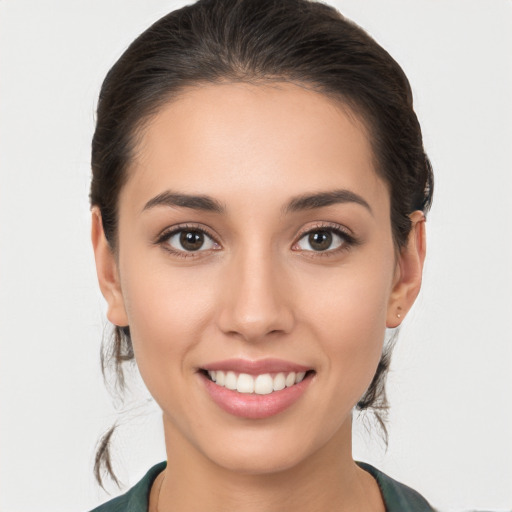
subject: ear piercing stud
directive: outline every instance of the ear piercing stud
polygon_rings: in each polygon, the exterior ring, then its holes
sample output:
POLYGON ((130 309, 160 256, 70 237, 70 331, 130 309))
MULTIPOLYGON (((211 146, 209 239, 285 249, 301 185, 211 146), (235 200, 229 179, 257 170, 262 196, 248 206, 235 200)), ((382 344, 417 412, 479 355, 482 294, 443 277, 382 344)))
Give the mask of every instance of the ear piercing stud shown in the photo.
POLYGON ((401 316, 401 312, 402 308, 400 307, 398 307, 397 318, 401 318, 402 314, 401 316))

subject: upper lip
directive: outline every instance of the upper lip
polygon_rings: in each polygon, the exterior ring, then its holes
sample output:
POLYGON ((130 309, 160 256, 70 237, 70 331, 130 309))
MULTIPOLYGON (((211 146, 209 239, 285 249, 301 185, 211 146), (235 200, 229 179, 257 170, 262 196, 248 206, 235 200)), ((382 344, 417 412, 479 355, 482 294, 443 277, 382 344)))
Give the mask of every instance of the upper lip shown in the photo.
POLYGON ((270 358, 258 360, 236 359, 230 359, 208 363, 200 368, 208 371, 232 371, 238 373, 245 373, 255 375, 269 373, 306 372, 313 368, 309 367, 285 360, 270 358))

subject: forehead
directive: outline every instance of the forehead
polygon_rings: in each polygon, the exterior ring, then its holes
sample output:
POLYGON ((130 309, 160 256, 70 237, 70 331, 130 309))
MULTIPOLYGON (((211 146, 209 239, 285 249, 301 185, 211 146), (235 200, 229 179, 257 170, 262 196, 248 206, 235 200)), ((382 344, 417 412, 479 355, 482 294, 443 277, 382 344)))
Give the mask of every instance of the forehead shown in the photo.
POLYGON ((243 83, 225 83, 196 86, 186 89, 178 98, 164 105, 146 124, 139 137, 134 159, 130 167, 126 193, 136 192, 130 200, 142 203, 167 189, 188 193, 204 193, 228 202, 236 197, 244 197, 245 201, 268 198, 270 190, 274 199, 315 191, 344 188, 366 196, 367 200, 372 202, 384 200, 384 207, 388 208, 387 188, 375 172, 373 154, 369 138, 362 122, 348 107, 323 95, 295 84, 285 83, 254 85, 243 83))

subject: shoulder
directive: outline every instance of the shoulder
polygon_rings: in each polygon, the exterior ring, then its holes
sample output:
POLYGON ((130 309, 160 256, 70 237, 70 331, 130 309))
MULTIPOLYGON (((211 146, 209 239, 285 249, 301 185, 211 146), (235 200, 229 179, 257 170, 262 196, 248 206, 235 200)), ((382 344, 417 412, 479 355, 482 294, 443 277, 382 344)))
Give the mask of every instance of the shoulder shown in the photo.
POLYGON ((361 462, 356 462, 360 467, 370 473, 376 480, 380 488, 386 507, 386 512, 400 512, 406 510, 410 512, 435 512, 435 509, 417 492, 411 488, 393 479, 369 464, 361 462))
POLYGON ((166 466, 166 462, 162 462, 152 467, 138 483, 131 488, 124 494, 115 498, 92 510, 91 512, 147 512, 150 489, 154 481, 158 475, 166 466))

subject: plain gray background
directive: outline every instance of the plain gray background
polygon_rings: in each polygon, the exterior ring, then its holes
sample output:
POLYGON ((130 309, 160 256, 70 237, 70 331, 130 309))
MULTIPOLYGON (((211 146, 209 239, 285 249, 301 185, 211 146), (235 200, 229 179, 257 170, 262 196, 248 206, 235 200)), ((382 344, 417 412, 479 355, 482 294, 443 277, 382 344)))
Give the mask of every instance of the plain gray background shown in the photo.
MULTIPOLYGON (((445 511, 474 509, 503 510, 512 508, 512 85, 512 3, 508 0, 340 0, 330 2, 370 32, 402 65, 412 84, 426 147, 437 175, 434 206, 428 221, 428 254, 422 294, 402 329, 389 381, 391 405, 390 444, 386 454, 375 432, 366 433, 365 422, 357 422, 354 454, 422 492, 437 507, 445 511)), ((88 510, 108 497, 94 483, 91 470, 97 437, 118 417, 100 376, 98 350, 105 324, 104 305, 97 286, 90 245, 88 199, 90 145, 96 99, 103 76, 130 41, 157 18, 185 2, 154 0, 0 0, 0 450, 0 512, 88 510)), ((125 484, 133 484, 153 464, 165 458, 159 413, 139 385, 121 414, 125 423, 114 444, 116 465, 125 484)))

